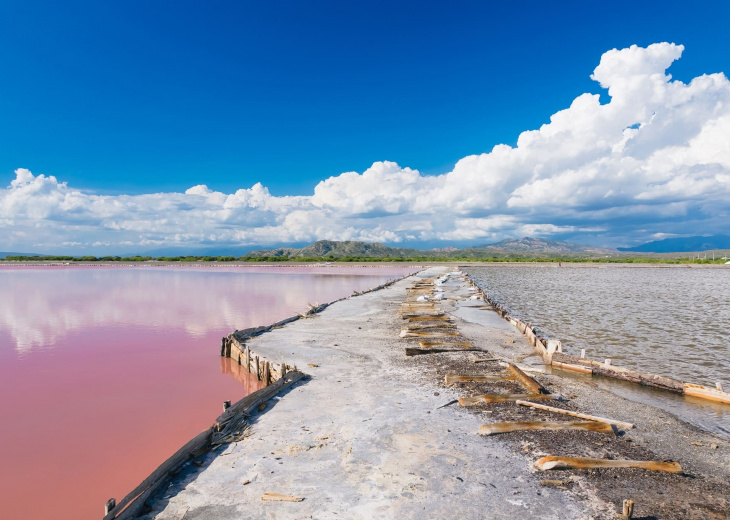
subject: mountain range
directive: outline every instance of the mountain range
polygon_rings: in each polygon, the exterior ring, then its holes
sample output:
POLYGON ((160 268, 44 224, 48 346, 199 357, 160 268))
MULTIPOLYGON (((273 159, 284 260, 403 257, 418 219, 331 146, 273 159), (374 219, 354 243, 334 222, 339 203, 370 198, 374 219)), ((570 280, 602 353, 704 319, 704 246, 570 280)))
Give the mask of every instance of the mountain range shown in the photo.
POLYGON ((714 235, 712 236, 699 236, 670 238, 646 243, 638 246, 625 248, 618 248, 619 251, 626 252, 642 252, 663 253, 686 252, 697 252, 702 251, 730 249, 730 236, 726 235, 714 235))

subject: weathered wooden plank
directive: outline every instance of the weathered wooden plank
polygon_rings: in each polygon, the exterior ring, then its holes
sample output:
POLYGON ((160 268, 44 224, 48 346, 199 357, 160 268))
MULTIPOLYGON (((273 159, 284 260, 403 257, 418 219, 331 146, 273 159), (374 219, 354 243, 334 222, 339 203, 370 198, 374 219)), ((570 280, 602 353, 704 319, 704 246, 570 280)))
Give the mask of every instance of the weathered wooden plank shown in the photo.
POLYGON ((722 391, 698 385, 687 383, 683 384, 683 394, 690 396, 705 399, 730 404, 730 394, 722 391))
POLYGON ((583 430, 615 435, 615 431, 610 424, 606 423, 591 421, 513 421, 509 422, 501 422, 481 426, 479 430, 479 435, 492 435, 516 431, 537 430, 583 430))
POLYGON ((607 468, 634 468, 673 473, 682 473, 683 471, 679 463, 672 461, 663 462, 649 461, 622 460, 585 458, 579 457, 567 457, 548 456, 540 458, 535 464, 535 467, 540 470, 563 469, 607 468))
POLYGON ((476 396, 460 398, 458 403, 462 406, 472 406, 480 404, 485 404, 501 402, 517 401, 527 399, 559 399, 559 396, 547 394, 485 394, 476 396))
POLYGON ((534 394, 548 393, 546 389, 539 383, 531 377, 526 374, 513 363, 509 362, 507 364, 507 368, 515 377, 518 382, 524 386, 529 393, 534 394))
POLYGON ((515 376, 510 376, 506 374, 500 375, 467 375, 447 374, 445 377, 445 384, 453 384, 459 382, 499 382, 503 381, 514 380, 515 376))
POLYGON ((416 332, 402 331, 399 336, 403 338, 409 337, 430 338, 455 337, 460 336, 459 332, 442 332, 430 331, 416 332))
POLYGON ((531 407, 562 414, 589 420, 603 422, 629 429, 633 429, 635 424, 615 420, 597 416, 590 415, 549 406, 525 401, 516 401, 516 404, 531 407))
POLYGON ((409 348, 405 348, 405 352, 406 356, 410 357, 418 355, 435 354, 442 353, 465 352, 470 352, 479 351, 481 350, 473 348, 451 349, 439 349, 409 348))
POLYGON ((557 361, 552 361, 551 366, 566 370, 588 374, 592 374, 592 368, 585 366, 578 365, 574 365, 557 361))
MULTIPOLYGON (((423 348, 430 348, 436 346, 463 347, 468 348, 473 346, 470 342, 454 342, 432 341, 419 341, 419 345, 423 348)), ((479 349, 478 352, 484 352, 479 349)))

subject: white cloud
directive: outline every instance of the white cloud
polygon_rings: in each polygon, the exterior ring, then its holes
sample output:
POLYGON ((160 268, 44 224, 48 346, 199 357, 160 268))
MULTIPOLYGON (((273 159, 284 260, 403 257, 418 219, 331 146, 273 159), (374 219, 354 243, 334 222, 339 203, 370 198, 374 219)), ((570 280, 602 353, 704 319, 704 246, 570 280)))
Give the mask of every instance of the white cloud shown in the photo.
POLYGON ((213 191, 204 185, 193 186, 184 193, 102 196, 75 189, 51 176, 37 175, 20 168, 8 187, 0 190, 0 226, 9 231, 6 246, 16 249, 42 242, 48 250, 56 250, 65 244, 107 245, 109 250, 140 250, 141 246, 216 244, 234 245, 267 244, 324 239, 349 239, 388 242, 450 240, 481 242, 525 234, 571 236, 618 245, 628 236, 650 239, 656 236, 724 231, 727 227, 730 192, 730 83, 723 73, 698 76, 688 84, 671 79, 665 70, 682 55, 683 46, 664 43, 605 52, 591 77, 607 90, 611 101, 601 105, 598 95, 582 94, 539 129, 522 132, 515 147, 499 144, 489 153, 464 157, 449 173, 431 177, 389 161, 377 162, 362 173, 348 172, 319 182, 311 196, 274 197, 262 183, 229 194, 213 191))

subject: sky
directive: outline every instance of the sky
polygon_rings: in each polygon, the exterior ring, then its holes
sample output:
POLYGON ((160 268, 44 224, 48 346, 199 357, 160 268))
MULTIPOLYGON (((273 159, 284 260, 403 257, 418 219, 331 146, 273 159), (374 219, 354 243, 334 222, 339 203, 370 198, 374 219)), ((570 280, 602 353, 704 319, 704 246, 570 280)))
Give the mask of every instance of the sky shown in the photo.
POLYGON ((210 2, 69 2, 7 1, 0 4, 0 198, 0 251, 77 254, 129 254, 168 249, 211 250, 308 243, 320 239, 373 241, 413 247, 468 246, 528 235, 605 246, 627 246, 667 237, 724 233, 730 220, 730 32, 730 5, 726 2, 511 2, 210 2))

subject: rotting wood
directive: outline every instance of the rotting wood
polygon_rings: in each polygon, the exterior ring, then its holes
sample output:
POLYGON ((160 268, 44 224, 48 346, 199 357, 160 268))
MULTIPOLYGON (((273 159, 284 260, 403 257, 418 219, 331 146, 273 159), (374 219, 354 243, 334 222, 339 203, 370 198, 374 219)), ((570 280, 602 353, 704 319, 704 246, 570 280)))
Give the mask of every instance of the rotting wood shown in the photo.
POLYGON ((610 424, 601 422, 589 421, 511 421, 482 425, 479 429, 479 435, 492 435, 516 431, 537 430, 582 430, 615 435, 615 431, 610 424))
POLYGON ((445 353, 472 352, 481 350, 474 348, 450 349, 434 349, 412 348, 405 348, 405 352, 406 356, 410 357, 418 355, 434 354, 445 353))
POLYGON ((480 404, 486 404, 502 402, 519 401, 527 399, 559 399, 561 396, 548 394, 484 394, 476 396, 460 398, 458 403, 462 406, 472 406, 480 404))
POLYGON ((540 458, 535 464, 535 467, 543 471, 555 469, 574 469, 597 468, 633 468, 672 473, 682 473, 683 471, 679 463, 672 461, 661 462, 649 461, 601 459, 577 457, 569 457, 548 456, 540 458))
POLYGON ((730 404, 730 394, 711 388, 693 384, 685 383, 683 386, 683 393, 688 396, 701 398, 714 401, 730 404))
POLYGON ((401 319, 414 319, 435 318, 445 318, 443 317, 449 318, 442 312, 437 312, 433 313, 405 313, 401 315, 401 319))
POLYGON ((524 386, 529 393, 534 394, 548 393, 546 389, 539 383, 531 377, 526 374, 513 363, 509 362, 507 364, 507 368, 515 377, 518 382, 524 386))
POLYGON ((497 361, 502 361, 502 358, 493 357, 493 358, 474 359, 470 359, 469 362, 474 363, 490 362, 497 361))
POLYGON ((261 498, 262 501, 269 501, 292 502, 301 502, 305 499, 302 497, 298 497, 287 495, 280 494, 276 493, 264 493, 261 498))
POLYGON ((634 424, 592 415, 572 411, 535 403, 518 400, 515 404, 536 408, 543 410, 562 414, 589 420, 608 423, 611 424, 628 429, 632 429, 636 426, 634 424))
POLYGON ((498 382, 511 380, 515 380, 515 376, 510 376, 506 374, 502 375, 467 375, 447 374, 445 377, 445 384, 452 384, 460 382, 498 382))

